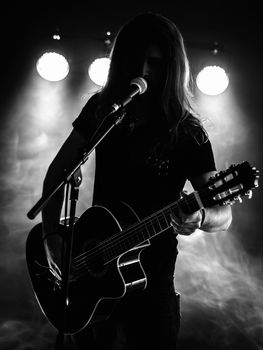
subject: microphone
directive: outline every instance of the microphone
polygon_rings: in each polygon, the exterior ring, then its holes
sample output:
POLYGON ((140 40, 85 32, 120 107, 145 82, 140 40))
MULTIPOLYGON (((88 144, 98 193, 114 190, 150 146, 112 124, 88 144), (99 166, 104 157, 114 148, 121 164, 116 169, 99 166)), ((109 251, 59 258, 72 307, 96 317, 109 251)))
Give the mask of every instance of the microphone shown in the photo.
POLYGON ((110 113, 111 114, 124 107, 138 94, 140 95, 146 92, 147 88, 147 83, 145 79, 141 77, 138 77, 131 80, 130 85, 128 91, 125 96, 121 98, 118 102, 113 104, 111 107, 112 109, 110 113))

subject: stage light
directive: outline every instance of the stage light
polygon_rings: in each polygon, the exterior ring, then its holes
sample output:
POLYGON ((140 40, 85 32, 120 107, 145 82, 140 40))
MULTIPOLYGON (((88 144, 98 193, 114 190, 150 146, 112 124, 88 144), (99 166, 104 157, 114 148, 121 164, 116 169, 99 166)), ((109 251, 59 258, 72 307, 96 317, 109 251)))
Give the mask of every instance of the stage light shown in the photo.
POLYGON ((37 60, 36 67, 37 71, 41 77, 49 81, 56 82, 65 79, 69 72, 69 63, 65 56, 62 53, 63 51, 60 44, 61 37, 59 33, 57 32, 52 35, 52 42, 49 49, 41 55, 41 57, 37 60))
POLYGON ((104 86, 107 80, 110 62, 110 59, 107 57, 102 57, 94 60, 91 64, 88 71, 89 73, 90 79, 96 84, 100 86, 104 86))
POLYGON ((90 65, 88 71, 89 76, 92 81, 96 84, 100 86, 104 86, 107 81, 109 68, 110 64, 110 58, 109 58, 112 45, 112 37, 111 39, 112 33, 108 30, 103 37, 104 49, 104 53, 99 57, 94 59, 94 60, 90 65))
POLYGON ((199 48, 209 50, 209 54, 203 53, 203 57, 199 65, 199 71, 196 72, 196 84, 198 88, 202 93, 213 96, 218 95, 224 92, 227 88, 229 84, 229 69, 228 56, 222 44, 221 46, 218 42, 214 42, 212 45, 200 45, 199 48))
POLYGON ((68 62, 65 57, 58 53, 54 52, 45 52, 38 60, 36 66, 38 72, 41 77, 49 81, 58 81, 62 80, 68 75, 69 71, 69 66, 68 62))
POLYGON ((208 95, 217 95, 222 93, 227 89, 229 82, 229 78, 227 74, 224 69, 218 66, 206 66, 199 72, 196 78, 196 84, 200 91, 208 95))

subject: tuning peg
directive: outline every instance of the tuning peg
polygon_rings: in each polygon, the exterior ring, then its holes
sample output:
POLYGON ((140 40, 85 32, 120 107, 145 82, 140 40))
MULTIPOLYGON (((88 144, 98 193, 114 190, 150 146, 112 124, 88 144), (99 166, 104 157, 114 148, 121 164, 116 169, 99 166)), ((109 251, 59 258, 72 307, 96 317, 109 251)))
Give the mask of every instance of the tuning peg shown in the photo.
POLYGON ((251 199, 253 194, 252 190, 250 190, 246 192, 245 195, 248 196, 249 199, 251 199))
POLYGON ((239 202, 240 203, 244 202, 243 201, 240 195, 237 197, 237 199, 239 202))
POLYGON ((223 206, 232 205, 234 204, 234 200, 232 200, 228 199, 228 200, 222 202, 222 204, 223 206))
POLYGON ((214 180, 218 178, 219 174, 220 173, 217 173, 210 177, 211 180, 214 180))
POLYGON ((239 203, 242 203, 242 199, 240 195, 236 196, 233 198, 232 204, 233 204, 237 201, 239 201, 239 203))

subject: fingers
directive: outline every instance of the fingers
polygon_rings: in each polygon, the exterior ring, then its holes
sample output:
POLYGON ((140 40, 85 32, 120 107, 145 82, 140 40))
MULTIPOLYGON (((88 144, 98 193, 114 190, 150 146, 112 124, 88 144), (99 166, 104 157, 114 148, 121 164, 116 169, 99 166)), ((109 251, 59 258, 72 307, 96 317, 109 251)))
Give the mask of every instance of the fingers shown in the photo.
POLYGON ((185 235, 189 235, 195 232, 197 228, 196 225, 183 223, 179 224, 177 221, 173 220, 171 220, 171 224, 174 230, 174 233, 177 234, 185 235))
POLYGON ((51 262, 50 265, 51 266, 50 270, 53 275, 56 279, 60 281, 62 280, 62 276, 61 271, 57 265, 58 264, 56 264, 53 262, 51 262))
POLYGON ((175 214, 171 214, 171 226, 173 227, 174 231, 175 234, 188 235, 190 235, 200 228, 201 222, 201 216, 199 212, 193 213, 195 214, 187 215, 185 214, 180 212, 179 214, 180 216, 179 217, 174 215, 175 214))
POLYGON ((172 214, 171 215, 171 226, 173 227, 174 231, 175 234, 179 234, 180 228, 181 230, 181 225, 180 220, 179 218, 172 214))

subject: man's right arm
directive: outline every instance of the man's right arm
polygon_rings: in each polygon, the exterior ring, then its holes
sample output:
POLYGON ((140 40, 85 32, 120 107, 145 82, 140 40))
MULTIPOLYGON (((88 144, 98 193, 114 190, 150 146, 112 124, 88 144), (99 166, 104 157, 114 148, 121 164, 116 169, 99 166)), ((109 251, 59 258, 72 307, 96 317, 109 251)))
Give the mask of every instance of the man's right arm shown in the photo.
MULTIPOLYGON (((43 184, 42 196, 47 196, 64 178, 66 173, 75 167, 80 158, 80 157, 86 144, 86 141, 74 128, 64 143, 51 163, 46 174, 43 184)), ((58 234, 60 225, 59 224, 64 198, 64 189, 62 186, 50 199, 42 210, 42 228, 43 234, 42 236, 49 265, 53 270, 57 266, 61 267, 61 243, 62 241, 60 235, 58 234)))

